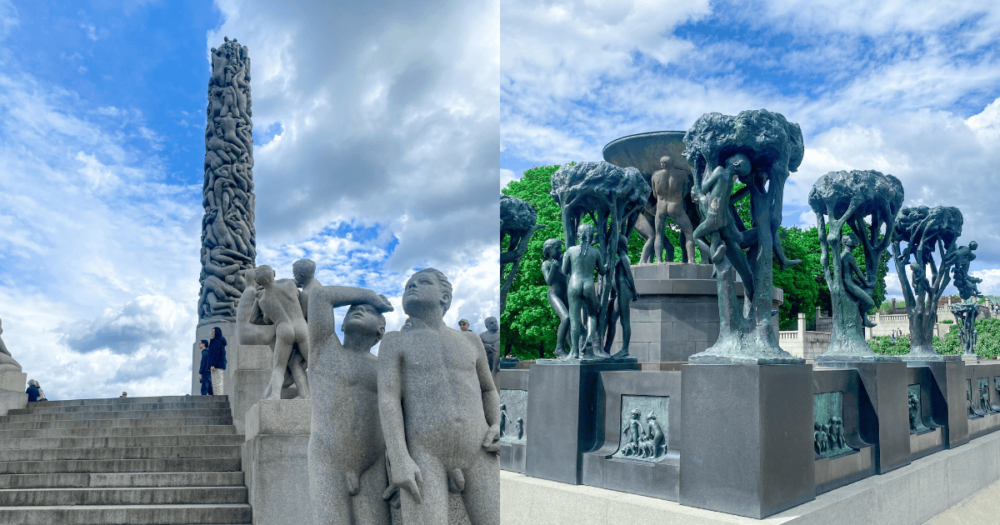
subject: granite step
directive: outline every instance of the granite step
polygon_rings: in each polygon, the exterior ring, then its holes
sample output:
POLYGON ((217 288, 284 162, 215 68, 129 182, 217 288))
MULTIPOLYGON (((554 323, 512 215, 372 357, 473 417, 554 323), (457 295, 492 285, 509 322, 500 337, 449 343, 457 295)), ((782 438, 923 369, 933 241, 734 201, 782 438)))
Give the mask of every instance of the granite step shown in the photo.
POLYGON ((157 487, 155 488, 100 488, 0 489, 0 507, 23 506, 107 505, 163 505, 186 504, 230 504, 247 503, 247 487, 157 487))
POLYGON ((101 428, 154 426, 159 427, 177 427, 195 425, 232 425, 232 418, 230 414, 226 416, 171 418, 160 418, 138 419, 134 418, 104 419, 67 420, 47 421, 9 422, 0 424, 0 431, 7 430, 76 428, 101 428))
POLYGON ((62 449, 91 448, 142 447, 214 446, 241 446, 244 441, 244 436, 235 434, 213 434, 201 435, 193 434, 191 435, 133 436, 119 437, 43 437, 0 439, 0 452, 5 450, 62 449))
POLYGON ((0 428, 7 423, 53 421, 99 420, 112 419, 156 419, 202 417, 224 417, 232 414, 228 408, 196 408, 192 409, 170 410, 152 410, 85 412, 34 413, 0 416, 0 428))
POLYGON ((229 445, 227 446, 163 446, 141 447, 77 448, 13 449, 0 450, 0 462, 33 461, 86 460, 140 459, 177 458, 211 458, 215 459, 230 458, 239 458, 241 454, 241 445, 229 445))
POLYGON ((244 472, 124 472, 122 473, 59 473, 37 474, 0 474, 0 489, 61 488, 115 488, 160 487, 225 486, 244 486, 244 472))
POLYGON ((61 406, 51 406, 47 403, 30 403, 27 408, 10 410, 7 415, 54 413, 87 412, 120 411, 176 410, 181 409, 229 409, 228 403, 224 402, 199 403, 189 402, 182 403, 171 403, 113 404, 109 403, 105 404, 61 406))
POLYGON ((211 403, 220 402, 229 403, 228 396, 170 396, 148 397, 139 397, 122 399, 116 398, 107 398, 85 399, 40 402, 38 405, 52 407, 109 404, 123 405, 136 404, 161 403, 211 403))
POLYGON ((141 426, 119 427, 75 428, 52 428, 8 430, 0 429, 0 441, 19 438, 56 438, 75 437, 79 438, 92 437, 101 438, 122 437, 160 436, 215 435, 236 435, 235 427, 231 425, 193 425, 189 426, 141 426))
POLYGON ((0 474, 84 473, 101 473, 150 472, 234 472, 241 471, 241 457, 213 459, 197 458, 114 459, 88 460, 15 461, 0 461, 0 474))
POLYGON ((56 506, 0 507, 0 523, 24 525, 131 525, 218 524, 249 525, 252 521, 252 511, 250 505, 243 504, 182 505, 78 506, 56 506))

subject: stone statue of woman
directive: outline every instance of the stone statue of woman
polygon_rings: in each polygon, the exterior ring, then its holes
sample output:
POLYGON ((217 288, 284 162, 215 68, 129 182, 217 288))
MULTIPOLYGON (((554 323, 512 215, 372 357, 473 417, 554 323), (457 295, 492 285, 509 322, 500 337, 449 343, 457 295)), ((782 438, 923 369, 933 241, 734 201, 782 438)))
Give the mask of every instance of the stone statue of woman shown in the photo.
MULTIPOLYGON (((0 372, 10 371, 21 372, 23 367, 14 359, 1 338, 0 339, 0 372)), ((2 325, 2 321, 0 321, 0 334, 3 334, 2 325)))

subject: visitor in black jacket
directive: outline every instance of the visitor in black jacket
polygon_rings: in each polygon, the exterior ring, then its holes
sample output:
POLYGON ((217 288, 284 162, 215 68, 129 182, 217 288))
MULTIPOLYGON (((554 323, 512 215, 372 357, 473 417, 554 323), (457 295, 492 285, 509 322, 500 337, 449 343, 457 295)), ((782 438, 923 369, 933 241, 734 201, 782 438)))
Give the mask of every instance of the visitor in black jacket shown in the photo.
POLYGON ((29 385, 26 391, 28 395, 28 402, 36 402, 38 399, 40 390, 38 386, 36 381, 32 379, 28 383, 29 385))
POLYGON ((209 345, 208 363, 212 380, 212 384, 214 395, 223 395, 223 372, 226 367, 226 352, 225 348, 227 343, 219 327, 213 327, 212 332, 212 336, 209 345))
POLYGON ((199 371, 199 379, 201 383, 201 395, 214 395, 212 383, 211 370, 209 364, 209 356, 208 341, 202 339, 199 343, 199 348, 202 354, 199 371))

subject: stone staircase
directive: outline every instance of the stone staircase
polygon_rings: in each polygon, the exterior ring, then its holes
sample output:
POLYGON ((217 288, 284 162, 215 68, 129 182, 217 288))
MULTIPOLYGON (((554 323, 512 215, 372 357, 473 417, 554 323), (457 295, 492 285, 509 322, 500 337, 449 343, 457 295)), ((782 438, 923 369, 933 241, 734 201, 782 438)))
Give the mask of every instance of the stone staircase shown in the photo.
POLYGON ((174 396, 120 399, 96 399, 30 403, 27 409, 10 411, 9 415, 0 417, 0 524, 39 525, 86 525, 109 524, 148 525, 185 524, 250 524, 253 518, 241 469, 241 447, 245 437, 235 433, 227 396, 174 396))

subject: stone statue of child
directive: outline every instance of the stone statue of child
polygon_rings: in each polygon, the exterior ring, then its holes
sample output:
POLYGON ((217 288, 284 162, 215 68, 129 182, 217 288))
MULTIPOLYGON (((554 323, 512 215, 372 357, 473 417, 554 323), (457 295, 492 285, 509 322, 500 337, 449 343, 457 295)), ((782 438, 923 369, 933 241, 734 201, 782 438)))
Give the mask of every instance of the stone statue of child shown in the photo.
POLYGON ((500 437, 504 437, 508 430, 508 426, 510 422, 509 416, 506 411, 506 405, 501 403, 500 408, 500 437))
POLYGON ((971 395, 971 390, 967 389, 967 407, 968 417, 972 418, 978 416, 975 412, 972 404, 971 395))
POLYGON ((681 230, 685 240, 684 249, 686 253, 688 262, 694 264, 695 258, 694 227, 687 213, 685 202, 685 197, 690 193, 692 185, 692 175, 690 171, 677 167, 676 162, 672 156, 666 155, 660 159, 661 169, 654 172, 651 177, 652 192, 656 197, 655 234, 655 241, 654 245, 656 254, 662 253, 665 241, 666 218, 669 216, 681 230))
POLYGON ((908 396, 909 416, 910 428, 911 432, 916 432, 916 423, 919 416, 918 409, 919 411, 919 401, 917 395, 911 392, 908 396))
POLYGON ((516 439, 521 441, 524 437, 524 422, 522 417, 518 417, 515 424, 516 432, 516 439))
POLYGON ((702 181, 703 201, 708 203, 706 217, 693 232, 693 238, 703 252, 710 252, 713 264, 719 264, 727 253, 734 268, 741 277, 747 298, 752 298, 754 289, 753 278, 741 246, 743 237, 736 227, 731 217, 730 202, 734 181, 749 174, 751 167, 749 159, 744 155, 739 153, 727 158, 725 167, 718 166, 702 181), (702 238, 708 235, 712 236, 711 249, 702 238))
POLYGON ((594 285, 594 272, 595 268, 602 276, 606 274, 608 269, 599 250, 593 247, 593 239, 595 232, 593 225, 585 223, 578 226, 579 245, 570 247, 563 256, 562 271, 569 278, 568 287, 568 310, 570 321, 570 343, 571 349, 568 358, 578 358, 589 357, 594 358, 605 357, 597 354, 600 342, 594 340, 597 323, 596 317, 600 308, 594 285), (585 348, 580 348, 580 337, 584 313, 589 319, 585 348))
POLYGON ((993 411, 990 402, 990 398, 988 386, 989 385, 983 384, 980 390, 980 407, 983 413, 988 413, 993 411))
POLYGON ((308 259, 300 259, 293 263, 292 267, 293 277, 297 287, 301 290, 299 295, 299 299, 302 311, 308 322, 309 304, 309 295, 312 290, 323 286, 315 277, 316 266, 314 262, 308 259))
POLYGON ((484 346, 493 377, 495 377, 499 370, 499 365, 502 355, 502 353, 498 347, 500 341, 499 324, 497 318, 492 316, 485 319, 484 324, 487 330, 480 333, 479 336, 484 346))
POLYGON ((630 414, 630 419, 623 433, 623 441, 621 447, 622 455, 627 457, 637 455, 639 451, 640 443, 644 436, 639 419, 642 413, 637 409, 633 409, 630 414))
POLYGON ((398 490, 403 524, 444 524, 448 522, 448 492, 460 493, 472 525, 495 525, 500 523, 499 492, 499 400, 481 339, 474 333, 463 333, 447 327, 442 320, 452 301, 452 285, 440 271, 429 267, 413 274, 407 282, 401 302, 408 319, 400 331, 385 334, 378 356, 378 390, 379 412, 390 465, 392 485, 385 495, 388 499, 398 490))
POLYGON ((274 271, 267 265, 256 267, 255 274, 256 282, 260 289, 260 294, 257 299, 257 306, 263 315, 264 323, 275 324, 275 342, 272 375, 264 393, 263 399, 280 399, 285 377, 286 368, 290 368, 300 395, 304 400, 309 398, 308 380, 304 372, 309 356, 309 338, 308 327, 299 300, 299 291, 294 281, 289 279, 275 280, 274 271), (293 347, 297 347, 303 361, 292 360, 293 347))
POLYGON ((649 454, 649 458, 656 458, 666 451, 666 438, 654 413, 650 412, 646 418, 648 425, 647 439, 649 454))
MULTIPOLYGON (((23 367, 14 359, 1 338, 0 339, 0 372, 12 371, 17 372, 21 372, 23 367)), ((3 334, 2 325, 2 321, 0 321, 0 334, 3 334)))
POLYGON ((873 299, 863 288, 867 286, 866 276, 862 272, 853 255, 853 251, 858 245, 858 240, 854 233, 842 236, 843 251, 841 255, 842 268, 841 273, 845 291, 858 301, 858 306, 863 326, 872 327, 877 325, 869 320, 867 313, 874 305, 873 299))
POLYGON ((384 297, 365 289, 336 286, 317 286, 310 290, 309 340, 312 346, 311 362, 308 372, 311 385, 311 429, 308 446, 308 468, 310 500, 316 525, 355 524, 390 525, 389 504, 381 497, 388 486, 385 463, 385 447, 378 415, 377 359, 369 350, 383 338, 385 330, 384 312, 392 311, 392 307, 384 297), (334 308, 350 305, 343 322, 344 341, 340 341, 335 332, 334 308))
POLYGON ((543 256, 542 271, 544 279, 548 287, 547 297, 550 305, 560 320, 557 331, 557 344, 554 352, 557 357, 561 358, 566 356, 565 341, 566 333, 569 327, 568 300, 568 285, 566 276, 562 271, 562 241, 558 239, 547 239, 543 245, 543 256))

